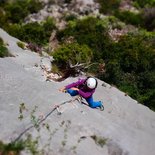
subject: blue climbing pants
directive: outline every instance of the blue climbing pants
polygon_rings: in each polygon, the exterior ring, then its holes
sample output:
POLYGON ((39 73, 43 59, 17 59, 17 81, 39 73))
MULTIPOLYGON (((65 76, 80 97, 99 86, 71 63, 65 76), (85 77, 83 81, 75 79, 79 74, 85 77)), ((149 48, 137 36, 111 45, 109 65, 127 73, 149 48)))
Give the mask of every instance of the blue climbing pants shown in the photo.
MULTIPOLYGON (((91 108, 101 107, 101 101, 94 101, 92 96, 88 98, 85 98, 85 99, 91 108)), ((79 94, 78 91, 70 89, 67 89, 67 91, 71 96, 75 96, 79 94)))

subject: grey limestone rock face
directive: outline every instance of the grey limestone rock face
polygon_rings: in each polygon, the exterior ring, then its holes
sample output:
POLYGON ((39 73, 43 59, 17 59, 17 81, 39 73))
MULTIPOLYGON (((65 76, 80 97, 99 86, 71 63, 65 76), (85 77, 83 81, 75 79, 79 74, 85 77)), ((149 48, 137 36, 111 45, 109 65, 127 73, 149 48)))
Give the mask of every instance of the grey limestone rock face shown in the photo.
MULTIPOLYGON (((45 123, 48 123, 53 134, 53 136, 50 140, 50 152, 46 147, 48 154, 75 155, 73 154, 82 155, 127 155, 155 155, 155 145, 154 141, 155 137, 155 113, 143 105, 139 104, 133 99, 117 89, 102 81, 98 80, 98 86, 94 96, 94 100, 102 100, 105 108, 104 112, 96 109, 92 109, 89 107, 78 102, 68 103, 62 107, 63 112, 60 116, 56 111, 46 119, 45 123), (93 139, 91 137, 99 137, 93 139), (105 139, 105 143, 102 147, 103 143, 105 139)), ((55 105, 71 99, 71 98, 68 94, 59 92, 58 89, 70 83, 75 81, 79 78, 69 78, 61 82, 46 82, 42 77, 43 72, 40 67, 35 66, 36 62, 39 66, 40 64, 41 57, 36 53, 26 50, 21 49, 16 45, 17 39, 10 36, 0 28, 0 36, 4 41, 8 43, 8 48, 11 53, 15 55, 15 57, 0 58, 0 135, 0 140, 8 142, 15 138, 25 129, 30 125, 30 118, 31 112, 37 105, 36 116, 37 118, 41 114, 46 115, 55 105), (24 103, 29 110, 25 112, 23 121, 18 120, 20 103, 24 103)), ((41 128, 39 135, 41 136, 40 147, 44 147, 47 143, 50 137, 49 133, 45 128, 41 128)), ((29 131, 35 138, 39 133, 34 129, 29 131)))

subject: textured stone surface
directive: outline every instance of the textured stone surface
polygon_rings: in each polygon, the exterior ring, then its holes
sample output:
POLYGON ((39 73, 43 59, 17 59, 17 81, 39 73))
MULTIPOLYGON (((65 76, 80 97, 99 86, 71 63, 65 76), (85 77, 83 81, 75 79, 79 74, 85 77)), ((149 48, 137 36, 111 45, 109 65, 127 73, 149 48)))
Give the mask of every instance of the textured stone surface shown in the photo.
MULTIPOLYGON (((105 107, 105 111, 100 111, 96 109, 92 109, 89 107, 76 102, 72 106, 70 102, 63 107, 65 109, 62 115, 58 115, 56 111, 51 115, 48 118, 45 122, 49 124, 52 132, 56 131, 50 142, 50 150, 46 149, 49 154, 74 155, 76 151, 77 155, 134 155, 155 155, 155 145, 154 141, 155 137, 155 113, 131 98, 124 93, 104 82, 104 87, 102 81, 98 80, 99 84, 94 96, 94 100, 102 100, 105 107), (107 139, 106 144, 102 147, 90 137, 94 135, 103 139, 107 139), (66 144, 63 148, 64 139, 66 144)), ((34 107, 38 106, 36 113, 36 118, 41 114, 45 115, 56 105, 72 98, 67 94, 58 92, 58 89, 67 84, 77 80, 77 78, 69 78, 62 82, 46 82, 42 77, 43 72, 40 68, 35 66, 36 62, 39 65, 41 57, 35 53, 27 50, 23 50, 16 45, 17 39, 10 36, 2 30, 0 28, 0 35, 8 45, 10 52, 16 57, 0 58, 0 134, 0 140, 9 142, 12 139, 17 137, 21 131, 22 131, 30 125, 30 114, 34 107), (19 114, 19 107, 20 103, 24 103, 29 110, 24 113, 24 120, 20 122, 18 118, 19 114)), ((41 139, 40 143, 41 147, 48 143, 49 133, 46 129, 42 128, 40 132, 41 139)), ((39 134, 33 128, 30 132, 33 136, 37 136, 39 134)))

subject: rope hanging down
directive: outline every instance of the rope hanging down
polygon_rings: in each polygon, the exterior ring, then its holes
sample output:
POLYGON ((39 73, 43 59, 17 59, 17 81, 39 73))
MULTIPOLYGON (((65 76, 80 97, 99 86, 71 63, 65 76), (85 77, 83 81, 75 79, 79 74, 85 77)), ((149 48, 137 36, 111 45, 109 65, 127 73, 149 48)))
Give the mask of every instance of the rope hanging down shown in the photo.
MULTIPOLYGON (((76 96, 76 97, 70 100, 66 101, 63 102, 58 105, 55 106, 50 112, 46 114, 44 118, 40 119, 37 124, 38 126, 50 116, 57 108, 64 104, 73 102, 77 100, 79 102, 81 102, 81 100, 79 96, 76 96)), ((32 125, 30 126, 24 130, 24 131, 20 133, 18 137, 14 140, 13 141, 12 143, 14 143, 18 141, 25 133, 34 127, 36 126, 34 125, 32 125)))

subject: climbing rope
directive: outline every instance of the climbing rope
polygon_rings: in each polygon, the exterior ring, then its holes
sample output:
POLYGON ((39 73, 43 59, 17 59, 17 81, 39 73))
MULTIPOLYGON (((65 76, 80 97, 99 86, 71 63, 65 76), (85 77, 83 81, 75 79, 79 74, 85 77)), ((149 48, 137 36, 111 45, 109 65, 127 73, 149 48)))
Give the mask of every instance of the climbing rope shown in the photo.
MULTIPOLYGON (((69 103, 73 102, 77 100, 79 102, 81 102, 81 100, 79 96, 77 96, 75 97, 70 100, 65 101, 55 106, 50 112, 45 115, 45 117, 44 117, 37 122, 37 126, 38 126, 44 121, 56 110, 58 110, 59 107, 67 103, 69 103)), ((21 138, 26 132, 35 127, 35 124, 31 125, 28 127, 22 132, 21 132, 17 138, 14 138, 16 139, 11 142, 14 143, 18 141, 20 138, 21 140, 21 138)))

